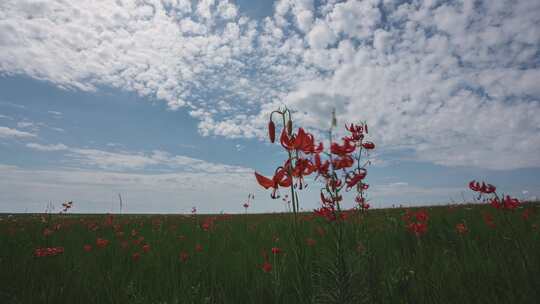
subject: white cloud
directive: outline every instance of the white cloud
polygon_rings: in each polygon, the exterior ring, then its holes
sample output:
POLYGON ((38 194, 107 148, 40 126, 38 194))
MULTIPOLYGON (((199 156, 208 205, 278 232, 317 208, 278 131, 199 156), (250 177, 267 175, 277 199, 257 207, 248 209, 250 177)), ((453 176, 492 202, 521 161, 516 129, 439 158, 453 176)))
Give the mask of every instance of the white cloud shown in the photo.
POLYGON ((195 172, 148 174, 106 172, 102 171, 62 168, 51 170, 33 170, 10 166, 0 165, 0 190, 3 194, 3 199, 0 203, 0 212, 24 212, 43 212, 48 202, 63 202, 67 200, 74 200, 73 212, 118 212, 118 193, 121 193, 124 203, 124 212, 154 213, 159 212, 178 212, 189 213, 192 206, 197 206, 199 212, 238 212, 242 210, 241 204, 247 193, 255 193, 259 198, 254 205, 257 211, 272 211, 271 204, 255 181, 251 173, 217 173, 195 172))
POLYGON ((61 143, 57 144, 26 143, 26 147, 39 151, 44 152, 64 151, 68 158, 67 162, 72 164, 77 167, 81 165, 106 170, 120 171, 133 170, 147 170, 163 168, 170 170, 189 172, 220 173, 245 173, 253 171, 247 168, 214 163, 198 159, 180 155, 172 155, 166 151, 155 150, 149 153, 126 151, 108 151, 96 149, 69 147, 61 143))
POLYGON ((48 151, 46 152, 55 151, 61 151, 66 150, 69 148, 63 144, 45 145, 44 145, 37 143, 28 143, 25 145, 29 148, 39 151, 48 151))
POLYGON ((1 127, 0 125, 0 138, 29 138, 36 137, 36 135, 31 133, 14 129, 7 127, 1 127))
POLYGON ((238 7, 228 1, 201 1, 194 5, 187 1, 165 1, 149 5, 133 1, 117 2, 36 2, 11 0, 0 3, 0 71, 9 74, 19 73, 50 81, 60 86, 91 90, 101 85, 108 85, 163 99, 173 109, 185 108, 198 121, 201 135, 217 135, 233 138, 264 138, 268 113, 284 102, 297 111, 298 124, 314 129, 326 126, 330 109, 337 106, 340 122, 367 120, 379 149, 407 149, 417 159, 447 166, 475 166, 494 169, 540 167, 540 96, 538 58, 540 46, 540 2, 533 0, 505 1, 416 1, 412 2, 378 1, 327 1, 317 7, 310 1, 276 1, 274 15, 258 23, 242 15, 238 7))

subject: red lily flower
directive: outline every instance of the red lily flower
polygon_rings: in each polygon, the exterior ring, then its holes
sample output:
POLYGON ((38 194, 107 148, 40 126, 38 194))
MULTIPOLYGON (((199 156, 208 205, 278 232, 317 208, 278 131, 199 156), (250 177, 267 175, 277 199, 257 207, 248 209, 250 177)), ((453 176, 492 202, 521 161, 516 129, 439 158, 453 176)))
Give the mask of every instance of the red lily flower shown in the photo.
POLYGON ((286 149, 290 151, 295 150, 301 151, 307 154, 320 153, 323 149, 323 144, 321 143, 316 147, 314 142, 314 138, 312 134, 305 132, 303 128, 299 128, 298 133, 289 137, 287 130, 283 130, 280 139, 282 146, 286 149))
POLYGON ((370 150, 375 148, 375 144, 372 142, 368 142, 370 141, 362 143, 362 145, 365 149, 370 150))
POLYGON ((105 248, 109 243, 109 241, 105 239, 99 238, 96 241, 96 246, 100 248, 105 248))
POLYGON ((334 168, 334 170, 337 170, 351 167, 354 163, 354 159, 348 155, 344 155, 343 157, 339 158, 334 158, 332 162, 332 164, 334 168))
POLYGON ((289 176, 287 172, 284 168, 280 167, 274 175, 272 179, 270 179, 255 172, 256 180, 257 178, 258 183, 266 189, 273 188, 273 193, 272 191, 271 197, 275 199, 280 196, 275 194, 279 186, 285 187, 289 187, 292 183, 292 177, 289 176))
POLYGON ((341 156, 345 156, 353 152, 356 148, 356 146, 352 143, 350 139, 344 137, 344 141, 343 145, 339 145, 339 144, 335 142, 331 144, 331 153, 341 156))
POLYGON ((485 184, 483 181, 481 185, 480 183, 473 180, 469 184, 469 188, 474 191, 486 194, 494 193, 496 191, 496 187, 490 184, 485 184))
POLYGON ((345 125, 346 130, 347 130, 352 133, 350 139, 354 141, 359 141, 363 139, 364 138, 363 131, 363 126, 361 125, 355 125, 351 123, 351 125, 349 126, 345 125))
POLYGON ((271 272, 272 268, 272 264, 271 264, 267 261, 265 261, 262 266, 262 270, 266 273, 267 273, 271 272))
POLYGON ((460 223, 456 224, 456 230, 458 234, 462 234, 462 235, 467 233, 468 231, 468 229, 464 223, 460 223))
POLYGON ((36 248, 34 252, 34 256, 37 257, 55 256, 63 253, 64 251, 64 247, 49 247, 47 248, 36 248))
POLYGON ((361 169, 356 169, 351 173, 353 174, 347 174, 345 178, 345 181, 347 185, 347 190, 349 190, 356 185, 365 178, 367 174, 367 170, 363 168, 359 168, 361 169))

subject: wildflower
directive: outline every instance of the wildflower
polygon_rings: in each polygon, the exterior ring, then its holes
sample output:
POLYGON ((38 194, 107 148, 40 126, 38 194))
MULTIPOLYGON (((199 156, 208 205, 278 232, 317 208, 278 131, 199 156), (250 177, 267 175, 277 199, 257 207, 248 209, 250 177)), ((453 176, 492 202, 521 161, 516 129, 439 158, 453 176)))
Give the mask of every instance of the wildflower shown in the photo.
POLYGON ((92 246, 88 244, 85 244, 83 247, 84 251, 88 252, 92 251, 92 246))
POLYGON ((467 233, 468 231, 468 229, 464 223, 458 223, 455 228, 456 228, 457 233, 462 235, 467 233))
POLYGON ((310 247, 315 246, 316 244, 316 240, 315 240, 312 238, 307 238, 306 241, 306 245, 310 247))
POLYGON ((282 250, 278 247, 275 247, 271 248, 271 250, 272 254, 276 255, 282 253, 282 250))
POLYGON ((404 219, 406 226, 407 230, 418 237, 426 233, 427 231, 427 223, 429 216, 426 211, 420 210, 415 212, 409 211, 405 214, 404 219))
POLYGON ((483 181, 481 185, 479 182, 472 180, 469 184, 469 188, 474 191, 477 192, 487 194, 493 193, 496 191, 496 187, 490 184, 486 184, 483 181))
POLYGON ((532 212, 532 209, 528 208, 530 209, 526 209, 523 211, 521 217, 522 215, 523 220, 528 220, 532 212))
POLYGON ((146 245, 142 246, 142 249, 144 253, 148 253, 149 252, 151 248, 149 244, 144 244, 146 245))
POLYGON ((45 248, 36 248, 34 252, 34 256, 37 257, 55 256, 63 253, 64 252, 64 248, 62 247, 49 247, 45 248))
POLYGON ((407 228, 409 231, 417 236, 420 236, 426 233, 427 231, 427 225, 424 223, 410 222, 412 223, 407 224, 407 228))
POLYGON ((363 147, 368 150, 371 150, 375 148, 375 144, 372 142, 365 142, 362 144, 362 148, 363 147))
POLYGON ((43 236, 47 237, 48 236, 52 234, 53 232, 54 231, 48 228, 45 228, 43 231, 43 236))
POLYGON ((141 254, 139 252, 135 252, 134 254, 133 252, 132 259, 134 261, 138 261, 140 258, 141 254))
POLYGON ((180 261, 185 262, 189 259, 189 254, 187 252, 183 251, 181 253, 180 251, 179 257, 180 261))
POLYGON ((491 228, 495 228, 496 226, 496 224, 494 222, 493 217, 490 213, 486 212, 485 211, 482 215, 484 221, 487 226, 491 228))
POLYGON ((201 252, 203 251, 203 247, 199 244, 196 244, 195 249, 197 252, 201 252))
POLYGON ((100 248, 105 248, 109 243, 109 241, 105 239, 99 238, 96 241, 96 246, 100 248))
POLYGON ((255 176, 258 183, 266 189, 273 188, 273 193, 272 191, 271 197, 274 199, 280 197, 276 193, 279 187, 279 186, 284 187, 290 187, 292 183, 292 177, 288 175, 287 171, 283 167, 279 167, 276 171, 272 179, 270 179, 255 172, 255 176))
POLYGON ((262 270, 266 273, 267 273, 271 272, 272 268, 272 264, 271 264, 267 261, 265 261, 262 266, 262 270))

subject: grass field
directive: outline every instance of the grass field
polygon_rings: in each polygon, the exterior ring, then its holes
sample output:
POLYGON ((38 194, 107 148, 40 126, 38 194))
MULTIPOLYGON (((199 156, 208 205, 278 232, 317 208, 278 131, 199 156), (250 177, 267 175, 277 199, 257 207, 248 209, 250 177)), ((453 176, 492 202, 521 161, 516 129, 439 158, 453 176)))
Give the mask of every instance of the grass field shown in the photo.
POLYGON ((341 225, 343 241, 337 246, 338 225, 307 214, 301 214, 295 231, 291 214, 215 216, 145 215, 1 215, 0 227, 0 303, 326 303, 537 303, 540 298, 540 230, 537 204, 527 204, 513 212, 497 210, 487 205, 466 205, 423 208, 429 216, 425 233, 416 235, 407 230, 403 219, 406 209, 371 210, 366 214, 353 213, 341 225), (63 251, 46 256, 36 256, 36 248, 63 247, 63 251))

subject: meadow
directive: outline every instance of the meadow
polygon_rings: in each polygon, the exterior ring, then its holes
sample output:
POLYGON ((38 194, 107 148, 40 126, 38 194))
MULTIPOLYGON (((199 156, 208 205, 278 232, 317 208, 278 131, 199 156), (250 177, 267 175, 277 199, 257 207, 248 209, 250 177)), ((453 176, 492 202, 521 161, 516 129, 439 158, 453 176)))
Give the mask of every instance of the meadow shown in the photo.
POLYGON ((537 215, 539 207, 536 203, 527 203, 510 211, 497 209, 487 204, 470 204, 429 207, 418 209, 385 209, 348 212, 345 220, 332 222, 312 214, 298 213, 296 222, 292 214, 228 215, 109 215, 44 214, 0 216, 0 297, 2 303, 536 303, 540 297, 540 221, 537 215), (424 230, 414 230, 407 225, 409 218, 422 215, 424 230))

